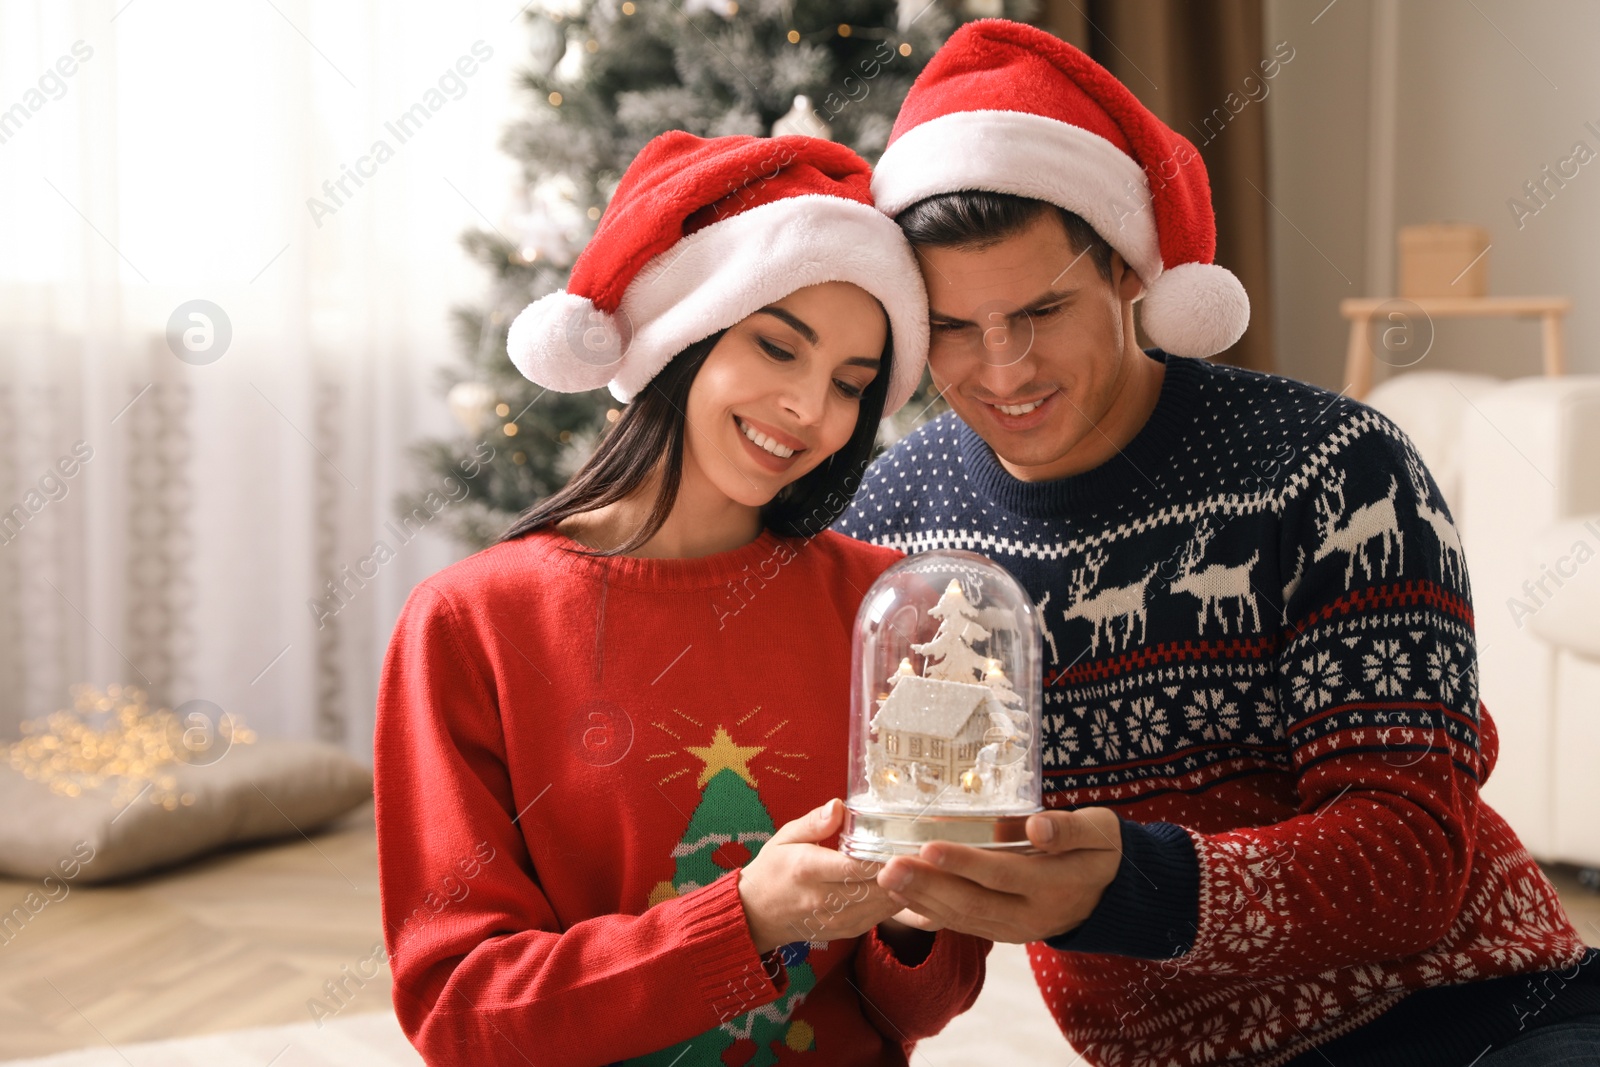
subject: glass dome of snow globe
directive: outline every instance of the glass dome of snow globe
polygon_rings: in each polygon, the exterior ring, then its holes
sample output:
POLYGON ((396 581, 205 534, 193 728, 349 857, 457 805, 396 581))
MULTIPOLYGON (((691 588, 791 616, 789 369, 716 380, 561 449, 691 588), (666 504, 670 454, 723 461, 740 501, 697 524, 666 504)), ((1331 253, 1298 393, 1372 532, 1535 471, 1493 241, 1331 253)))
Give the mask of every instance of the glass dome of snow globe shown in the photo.
POLYGON ((895 855, 916 853, 925 841, 944 840, 985 848, 1027 850, 1026 817, 1041 810, 1040 714, 1040 630, 1038 613, 1027 593, 1005 569, 977 553, 941 549, 909 557, 888 568, 867 592, 857 616, 853 644, 851 759, 841 850, 855 858, 881 862, 895 855))

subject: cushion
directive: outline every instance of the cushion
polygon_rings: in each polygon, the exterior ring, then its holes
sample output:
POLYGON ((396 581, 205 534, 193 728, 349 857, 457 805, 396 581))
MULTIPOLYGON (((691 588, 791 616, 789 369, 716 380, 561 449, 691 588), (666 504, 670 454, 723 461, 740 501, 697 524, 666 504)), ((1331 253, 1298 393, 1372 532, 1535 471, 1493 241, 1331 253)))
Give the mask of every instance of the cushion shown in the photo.
POLYGON ((148 789, 130 802, 111 783, 83 790, 76 796, 62 795, 10 766, 0 764, 0 874, 33 880, 50 876, 83 884, 122 878, 178 863, 228 844, 266 840, 308 833, 364 803, 372 794, 372 771, 333 745, 310 741, 261 740, 231 746, 222 758, 207 764, 172 763, 162 769, 162 795, 148 789))

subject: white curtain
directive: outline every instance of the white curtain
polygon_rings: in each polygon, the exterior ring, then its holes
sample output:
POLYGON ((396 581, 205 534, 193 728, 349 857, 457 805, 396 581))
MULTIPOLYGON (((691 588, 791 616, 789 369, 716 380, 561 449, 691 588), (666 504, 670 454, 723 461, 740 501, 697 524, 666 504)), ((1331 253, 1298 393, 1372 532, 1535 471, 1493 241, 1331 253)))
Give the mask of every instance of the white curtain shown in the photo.
POLYGON ((513 83, 527 45, 517 3, 326 0, 0 0, 0 739, 15 735, 18 722, 68 705, 73 682, 138 684, 166 707, 201 698, 240 715, 264 736, 327 738, 368 756, 376 675, 390 627, 410 587, 461 552, 435 528, 402 545, 388 526, 398 493, 428 483, 407 452, 416 438, 456 432, 437 393, 436 369, 455 357, 449 306, 476 298, 488 282, 456 244, 466 226, 503 227, 518 169, 497 148, 503 126, 527 103, 513 83), (370 559, 379 540, 394 554, 379 565, 370 559))

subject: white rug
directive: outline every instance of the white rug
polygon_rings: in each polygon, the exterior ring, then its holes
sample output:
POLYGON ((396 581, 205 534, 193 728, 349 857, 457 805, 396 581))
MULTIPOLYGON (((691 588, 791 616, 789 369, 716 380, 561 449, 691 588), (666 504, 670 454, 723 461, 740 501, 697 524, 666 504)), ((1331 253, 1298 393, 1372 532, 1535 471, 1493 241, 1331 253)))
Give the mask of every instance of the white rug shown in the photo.
MULTIPOLYGON (((407 1041, 392 1012, 338 1016, 319 1025, 311 1022, 236 1031, 207 1036, 85 1049, 35 1059, 5 1061, 5 1067, 423 1067, 424 1062, 407 1041)), ((911 1060, 916 1067, 961 1067, 997 1063, 1071 1065, 1078 1059, 1045 1009, 1021 945, 996 945, 989 958, 986 985, 973 1009, 953 1021, 942 1034, 919 1045, 911 1060)))

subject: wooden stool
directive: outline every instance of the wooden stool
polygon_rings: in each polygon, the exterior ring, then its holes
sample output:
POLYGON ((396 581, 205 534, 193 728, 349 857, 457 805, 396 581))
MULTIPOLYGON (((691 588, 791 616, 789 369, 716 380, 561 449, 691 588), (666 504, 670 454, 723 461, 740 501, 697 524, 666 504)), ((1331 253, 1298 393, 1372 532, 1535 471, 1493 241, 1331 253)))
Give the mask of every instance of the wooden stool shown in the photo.
POLYGON ((1403 314, 1411 308, 1430 319, 1453 317, 1538 317, 1542 319, 1543 365, 1546 376, 1558 376, 1564 374, 1563 317, 1571 310, 1572 300, 1564 297, 1420 297, 1415 299, 1397 298, 1358 298, 1341 300, 1340 313, 1351 322, 1347 354, 1346 373, 1349 395, 1362 400, 1371 389, 1375 356, 1370 343, 1370 325, 1375 315, 1385 308, 1403 314))

